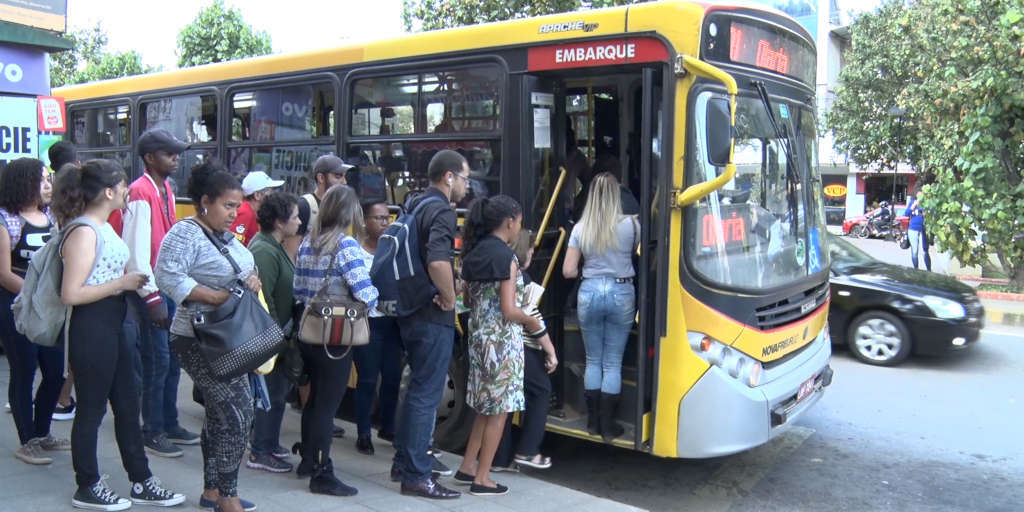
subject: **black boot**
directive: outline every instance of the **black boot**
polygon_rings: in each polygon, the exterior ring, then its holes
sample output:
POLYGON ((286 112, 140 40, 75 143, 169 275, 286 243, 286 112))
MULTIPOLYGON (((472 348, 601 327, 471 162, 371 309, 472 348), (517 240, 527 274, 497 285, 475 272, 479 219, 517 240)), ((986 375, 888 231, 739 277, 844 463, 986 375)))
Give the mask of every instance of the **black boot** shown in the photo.
POLYGON ((600 395, 599 413, 600 421, 600 430, 604 442, 609 443, 615 438, 620 436, 624 433, 624 429, 616 422, 615 417, 620 396, 619 394, 602 393, 600 395))
POLYGON ((595 389, 593 390, 585 390, 584 394, 586 403, 587 413, 587 430, 590 435, 597 435, 600 433, 599 414, 600 389, 595 389))
POLYGON ((353 496, 358 493, 357 489, 347 485, 340 481, 333 473, 333 464, 329 458, 326 463, 320 465, 314 466, 313 473, 309 485, 310 491, 315 494, 321 494, 337 496, 353 496))

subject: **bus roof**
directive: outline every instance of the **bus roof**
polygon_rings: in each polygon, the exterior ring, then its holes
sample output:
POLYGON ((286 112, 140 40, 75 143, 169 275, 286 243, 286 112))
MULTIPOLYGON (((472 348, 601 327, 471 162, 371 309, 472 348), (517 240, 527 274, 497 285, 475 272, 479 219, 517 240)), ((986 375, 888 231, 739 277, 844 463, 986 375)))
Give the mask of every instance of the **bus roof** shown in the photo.
POLYGON ((277 54, 55 88, 52 93, 68 101, 115 97, 149 91, 155 91, 290 73, 305 72, 364 62, 382 62, 484 48, 480 41, 486 41, 489 48, 557 42, 580 37, 589 38, 633 32, 659 33, 677 53, 698 54, 697 41, 693 34, 699 32, 704 13, 710 9, 750 8, 781 16, 787 15, 769 7, 742 2, 712 3, 669 0, 627 6, 574 12, 416 33, 389 39, 355 43, 336 47, 285 54, 277 54))

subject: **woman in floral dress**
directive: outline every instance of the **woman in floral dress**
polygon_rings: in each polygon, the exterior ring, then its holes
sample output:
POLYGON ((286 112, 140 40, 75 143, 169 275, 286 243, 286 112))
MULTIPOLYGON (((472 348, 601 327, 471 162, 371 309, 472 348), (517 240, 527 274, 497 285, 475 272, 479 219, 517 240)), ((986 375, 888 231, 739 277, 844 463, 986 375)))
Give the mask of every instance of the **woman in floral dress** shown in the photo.
POLYGON ((508 244, 518 236, 522 221, 522 209, 515 200, 506 195, 478 200, 472 207, 465 226, 462 275, 467 284, 467 301, 471 311, 468 325, 469 367, 466 401, 477 413, 462 464, 455 476, 456 482, 471 485, 470 494, 483 496, 505 494, 508 488, 491 480, 489 474, 496 450, 500 442, 508 412, 524 410, 524 356, 522 339, 523 329, 544 336, 542 321, 524 312, 520 307, 524 284, 515 255, 508 244))

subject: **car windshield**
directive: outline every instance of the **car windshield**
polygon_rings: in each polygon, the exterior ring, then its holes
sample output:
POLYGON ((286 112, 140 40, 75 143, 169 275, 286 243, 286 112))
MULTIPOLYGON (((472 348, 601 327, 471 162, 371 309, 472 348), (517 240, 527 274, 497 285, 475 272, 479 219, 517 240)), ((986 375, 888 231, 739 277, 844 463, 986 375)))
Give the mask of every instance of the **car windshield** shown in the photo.
MULTIPOLYGON (((816 125, 812 111, 804 105, 782 101, 772 101, 766 106, 759 97, 744 96, 737 99, 734 159, 738 170, 734 179, 687 209, 686 255, 692 268, 705 279, 736 288, 759 289, 783 286, 827 268, 829 255, 823 250, 824 218, 820 175, 812 162, 816 161, 816 125), (786 128, 775 129, 772 116, 777 124, 786 128)), ((708 164, 699 136, 690 155, 689 183, 706 181, 717 176, 721 169, 708 164)), ((695 105, 696 133, 703 133, 703 101, 710 93, 701 93, 695 105)))
POLYGON ((847 268, 868 265, 878 261, 867 253, 845 240, 833 235, 829 235, 829 251, 831 256, 833 268, 840 270, 847 268))

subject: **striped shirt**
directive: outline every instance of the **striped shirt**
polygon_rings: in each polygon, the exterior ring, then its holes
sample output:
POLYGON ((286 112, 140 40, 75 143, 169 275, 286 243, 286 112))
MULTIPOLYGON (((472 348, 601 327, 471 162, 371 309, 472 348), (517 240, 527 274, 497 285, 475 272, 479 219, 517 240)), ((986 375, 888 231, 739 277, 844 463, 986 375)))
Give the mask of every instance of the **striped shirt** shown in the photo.
POLYGON ((332 258, 335 259, 331 278, 343 278, 350 288, 354 297, 372 308, 377 306, 378 291, 372 284, 367 268, 362 257, 363 250, 355 239, 346 235, 342 239, 336 252, 326 252, 318 256, 312 249, 309 236, 305 237, 298 250, 293 287, 295 299, 305 304, 309 303, 322 285, 332 258))

